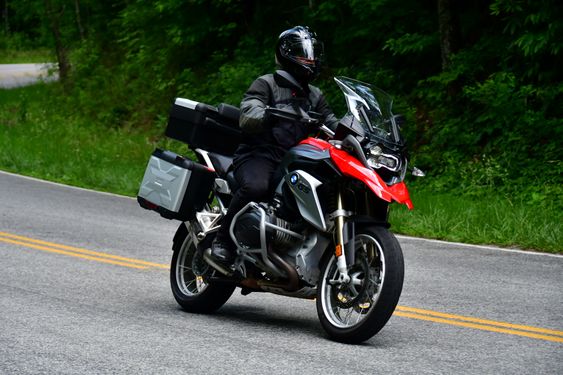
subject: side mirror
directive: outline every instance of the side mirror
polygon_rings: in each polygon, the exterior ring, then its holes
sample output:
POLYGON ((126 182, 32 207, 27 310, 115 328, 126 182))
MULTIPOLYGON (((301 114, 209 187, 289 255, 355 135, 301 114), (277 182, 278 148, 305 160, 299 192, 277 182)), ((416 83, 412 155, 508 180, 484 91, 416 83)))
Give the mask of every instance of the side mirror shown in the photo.
POLYGON ((413 167, 411 173, 412 171, 412 175, 416 177, 425 177, 426 175, 423 171, 416 167, 413 167))

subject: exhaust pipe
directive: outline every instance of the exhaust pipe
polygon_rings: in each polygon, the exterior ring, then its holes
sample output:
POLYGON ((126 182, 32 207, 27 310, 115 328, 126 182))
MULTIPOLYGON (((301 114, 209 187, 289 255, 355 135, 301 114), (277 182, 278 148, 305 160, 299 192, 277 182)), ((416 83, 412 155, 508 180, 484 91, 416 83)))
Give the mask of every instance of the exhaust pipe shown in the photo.
MULTIPOLYGON (((287 283, 275 283, 259 281, 255 284, 250 281, 245 281, 249 284, 240 283, 244 286, 254 289, 258 289, 263 286, 273 288, 280 288, 290 292, 299 290, 299 278, 297 272, 293 266, 285 261, 277 254, 270 249, 268 249, 268 256, 274 264, 287 273, 287 283)), ((211 255, 211 248, 204 250, 203 257, 205 261, 218 271, 228 277, 232 277, 234 273, 232 270, 216 262, 211 255)))
POLYGON ((288 279, 287 283, 278 283, 258 282, 258 285, 261 286, 275 288, 281 288, 290 292, 299 290, 299 278, 297 272, 294 267, 285 261, 269 247, 268 252, 268 257, 272 260, 275 265, 279 267, 286 272, 288 279))

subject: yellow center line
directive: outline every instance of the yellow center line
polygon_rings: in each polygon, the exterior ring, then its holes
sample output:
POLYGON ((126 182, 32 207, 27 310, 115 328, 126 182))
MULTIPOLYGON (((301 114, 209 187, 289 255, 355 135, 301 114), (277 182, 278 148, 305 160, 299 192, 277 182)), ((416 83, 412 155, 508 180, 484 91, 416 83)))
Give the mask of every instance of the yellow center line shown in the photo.
POLYGON ((138 265, 131 263, 126 263, 104 258, 95 257, 87 255, 61 250, 56 249, 49 247, 33 244, 23 242, 0 237, 0 241, 7 243, 19 245, 50 252, 55 253, 92 260, 100 262, 123 266, 127 267, 140 269, 144 269, 149 268, 146 266, 138 265))
MULTIPOLYGON (((156 263, 130 258, 110 254, 88 250, 80 248, 39 240, 3 232, 0 232, 0 241, 8 242, 16 240, 18 245, 26 246, 47 251, 55 249, 56 250, 63 250, 65 255, 68 255, 68 251, 73 253, 86 254, 92 256, 91 258, 82 257, 87 259, 96 260, 100 258, 106 258, 120 261, 118 265, 123 265, 125 263, 159 268, 168 269, 168 265, 156 263), (34 244, 45 245, 40 248, 32 246, 34 244)), ((140 267, 144 269, 148 267, 140 267)))
POLYGON ((499 328, 492 326, 473 323, 459 321, 441 318, 434 317, 427 315, 421 315, 412 313, 408 313, 399 311, 395 311, 394 315, 409 318, 434 322, 463 327, 476 329, 519 336, 538 339, 555 342, 559 342, 563 343, 563 337, 551 336, 522 331, 513 330, 504 328, 499 328))
MULTIPOLYGON (((468 328, 521 336, 555 342, 563 342, 563 331, 522 325, 464 316, 399 305, 394 313, 396 316, 433 322, 468 328)), ((168 265, 156 263, 99 252, 16 235, 0 231, 0 242, 23 246, 39 250, 81 258, 116 265, 138 269, 146 269, 150 267, 169 269, 168 265)))
POLYGON ((489 325, 506 328, 514 330, 520 330, 541 333, 558 336, 563 336, 563 331, 528 326, 496 321, 476 318, 458 315, 442 313, 429 310, 422 309, 404 306, 397 306, 397 310, 402 312, 433 316, 436 317, 470 322, 485 325, 489 325))

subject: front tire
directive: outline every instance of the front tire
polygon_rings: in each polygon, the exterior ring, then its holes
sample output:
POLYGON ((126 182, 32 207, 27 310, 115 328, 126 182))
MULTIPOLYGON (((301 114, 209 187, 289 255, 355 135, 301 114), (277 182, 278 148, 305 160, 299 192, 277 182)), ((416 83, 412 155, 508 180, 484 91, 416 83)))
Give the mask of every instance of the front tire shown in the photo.
POLYGON ((385 228, 377 226, 365 226, 356 230, 354 243, 355 259, 354 264, 348 265, 348 271, 351 281, 347 286, 335 281, 340 278, 335 255, 331 252, 325 258, 321 267, 321 276, 317 290, 317 312, 322 326, 333 340, 346 343, 360 343, 370 338, 382 329, 393 313, 398 302, 402 289, 404 274, 404 262, 402 252, 399 244, 395 237, 385 228))
MULTIPOLYGON (((180 306, 186 311, 196 313, 211 313, 219 309, 230 297, 236 288, 234 285, 222 284, 209 284, 209 277, 215 272, 203 259, 203 252, 197 249, 188 230, 182 234, 183 238, 178 239, 179 246, 175 247, 170 269, 170 275, 171 287, 174 297, 180 306)), ((204 249, 210 246, 211 240, 209 236, 200 243, 200 248, 204 249)))

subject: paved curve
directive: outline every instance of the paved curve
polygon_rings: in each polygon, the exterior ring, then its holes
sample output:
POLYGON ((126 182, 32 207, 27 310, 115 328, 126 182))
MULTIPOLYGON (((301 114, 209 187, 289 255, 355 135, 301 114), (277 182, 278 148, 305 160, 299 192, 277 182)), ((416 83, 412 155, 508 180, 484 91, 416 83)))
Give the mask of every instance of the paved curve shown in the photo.
POLYGON ((400 237, 406 263, 406 278, 400 308, 381 332, 362 346, 348 346, 327 340, 317 320, 314 303, 267 294, 235 295, 217 314, 208 316, 186 314, 179 309, 170 293, 167 270, 161 267, 169 262, 171 240, 177 223, 161 219, 156 214, 140 209, 134 200, 47 183, 0 172, 0 374, 74 373, 95 374, 113 373, 182 374, 188 373, 307 374, 387 373, 414 374, 512 374, 516 373, 563 374, 563 257, 506 251, 400 237), (106 258, 102 253, 122 258, 106 258))
POLYGON ((0 89, 5 88, 11 88, 29 85, 41 80, 50 81, 58 79, 58 73, 49 74, 49 70, 54 69, 54 64, 47 64, 43 63, 41 64, 0 64, 0 89))

